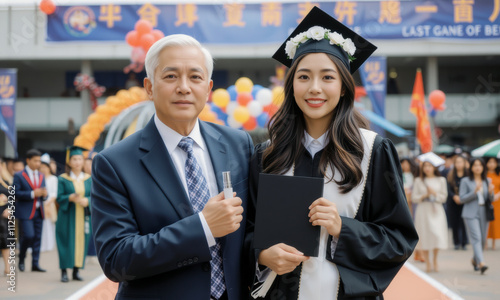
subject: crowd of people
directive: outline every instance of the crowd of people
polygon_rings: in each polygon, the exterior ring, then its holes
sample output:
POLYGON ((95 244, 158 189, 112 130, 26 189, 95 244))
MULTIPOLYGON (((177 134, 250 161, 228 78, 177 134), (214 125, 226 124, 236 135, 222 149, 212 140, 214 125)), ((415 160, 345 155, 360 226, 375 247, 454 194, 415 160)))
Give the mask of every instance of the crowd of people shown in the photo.
POLYGON ((471 156, 457 147, 452 153, 440 153, 442 160, 411 159, 405 156, 400 159, 406 195, 420 240, 416 248, 414 258, 418 262, 426 262, 426 272, 438 271, 438 256, 439 250, 448 249, 448 229, 451 229, 453 246, 455 250, 467 250, 467 245, 471 245, 474 254, 471 261, 474 271, 480 271, 482 275, 488 268, 484 259, 483 251, 488 248, 488 240, 491 240, 491 250, 496 248, 495 240, 500 238, 500 201, 496 201, 500 198, 500 168, 497 158, 491 157, 479 158, 471 156), (489 222, 487 215, 487 206, 491 204, 493 208, 495 219, 489 222), (429 254, 430 250, 433 254, 432 260, 429 254))
POLYGON ((41 265, 41 252, 57 249, 59 256, 59 264, 61 271, 61 282, 68 282, 67 268, 73 269, 72 280, 83 280, 78 270, 84 267, 86 254, 95 256, 95 249, 91 238, 90 215, 89 205, 91 181, 90 170, 92 156, 84 158, 84 149, 77 147, 68 147, 64 171, 58 173, 58 164, 47 153, 43 154, 36 149, 28 150, 25 156, 25 161, 2 158, 0 168, 0 246, 4 263, 4 275, 8 274, 13 263, 8 261, 8 245, 7 240, 10 236, 8 220, 15 220, 16 226, 15 234, 19 242, 18 247, 19 251, 16 268, 21 272, 25 272, 27 256, 31 255, 31 272, 47 272, 41 265), (7 200, 9 195, 15 196, 14 211, 8 208, 13 206, 7 200))

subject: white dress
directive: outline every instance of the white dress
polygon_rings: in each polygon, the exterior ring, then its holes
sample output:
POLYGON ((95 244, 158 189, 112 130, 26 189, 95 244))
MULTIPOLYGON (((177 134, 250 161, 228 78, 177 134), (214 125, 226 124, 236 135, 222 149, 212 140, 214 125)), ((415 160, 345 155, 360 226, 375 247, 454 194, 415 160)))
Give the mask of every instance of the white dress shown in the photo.
MULTIPOLYGON (((41 242, 41 251, 50 251, 54 249, 56 244, 55 237, 55 220, 48 216, 50 209, 54 214, 55 209, 50 208, 51 206, 55 207, 55 203, 48 205, 44 202, 45 216, 43 223, 41 242)), ((57 197, 58 181, 57 176, 51 175, 44 179, 45 181, 48 194, 48 199, 52 198, 57 197)))
POLYGON ((445 177, 434 177, 430 178, 425 178, 422 182, 422 178, 416 178, 414 182, 412 194, 412 203, 418 203, 415 213, 415 227, 419 236, 419 241, 417 245, 417 249, 424 250, 443 249, 447 249, 448 245, 448 232, 446 215, 443 205, 446 201, 447 197, 447 185, 445 177), (428 194, 427 186, 436 192, 436 196, 429 200, 424 197, 428 194))

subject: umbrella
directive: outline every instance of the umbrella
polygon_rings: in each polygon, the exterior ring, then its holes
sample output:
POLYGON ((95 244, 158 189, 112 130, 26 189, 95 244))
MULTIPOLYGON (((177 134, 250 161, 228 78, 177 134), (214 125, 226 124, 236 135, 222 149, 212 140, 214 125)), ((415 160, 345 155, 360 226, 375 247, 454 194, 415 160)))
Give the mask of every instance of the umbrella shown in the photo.
POLYGON ((452 146, 444 144, 440 144, 442 145, 437 146, 434 150, 435 153, 442 154, 450 154, 454 152, 455 148, 452 146))
POLYGON ((492 142, 491 142, 476 149, 471 152, 472 157, 493 157, 500 158, 500 140, 496 140, 492 142))
POLYGON ((416 157, 422 162, 429 162, 435 167, 437 167, 445 163, 445 160, 440 157, 434 153, 432 152, 427 152, 416 157))

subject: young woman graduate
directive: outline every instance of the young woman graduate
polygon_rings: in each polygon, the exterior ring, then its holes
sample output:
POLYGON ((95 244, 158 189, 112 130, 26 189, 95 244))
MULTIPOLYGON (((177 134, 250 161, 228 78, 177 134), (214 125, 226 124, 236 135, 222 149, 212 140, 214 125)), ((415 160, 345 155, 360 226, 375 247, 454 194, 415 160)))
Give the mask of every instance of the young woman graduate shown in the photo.
POLYGON ((59 256, 59 262, 61 270, 61 282, 69 282, 66 270, 68 268, 73 268, 72 279, 74 280, 83 281, 79 274, 79 269, 84 267, 88 244, 91 237, 89 206, 90 204, 91 180, 90 175, 83 172, 84 159, 83 156, 83 148, 74 146, 67 149, 66 163, 69 170, 58 177, 58 192, 57 201, 59 204, 58 216, 56 224, 56 239, 59 256))
MULTIPOLYGON (((249 222, 247 241, 252 239, 257 197, 259 173, 265 173, 324 178, 324 195, 312 203, 308 212, 312 226, 320 226, 319 257, 307 257, 291 246, 280 243, 265 249, 254 249, 250 246, 251 273, 255 274, 252 296, 256 298, 275 299, 382 299, 382 294, 412 252, 418 239, 408 207, 402 180, 402 173, 396 150, 391 142, 366 129, 366 122, 354 108, 354 81, 352 75, 377 48, 315 6, 272 57, 290 68, 285 81, 285 101, 270 122, 269 128, 270 140, 257 146, 250 168, 249 187, 253 207, 247 209, 249 222)), ((284 206, 290 199, 282 199, 284 206)))

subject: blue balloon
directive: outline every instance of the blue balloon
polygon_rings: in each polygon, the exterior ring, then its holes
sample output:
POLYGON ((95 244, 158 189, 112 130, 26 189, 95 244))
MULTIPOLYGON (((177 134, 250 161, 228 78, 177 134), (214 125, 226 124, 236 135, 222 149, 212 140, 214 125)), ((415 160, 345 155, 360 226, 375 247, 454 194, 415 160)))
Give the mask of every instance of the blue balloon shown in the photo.
POLYGON ((264 128, 267 124, 269 117, 268 113, 264 112, 256 118, 258 126, 264 128))
POLYGON ((212 105, 211 110, 217 114, 218 119, 219 119, 223 121, 227 124, 227 120, 228 116, 223 110, 215 105, 212 105))
POLYGON ((232 85, 228 87, 227 90, 230 96, 230 100, 232 101, 236 101, 236 100, 238 93, 237 93, 235 85, 232 85))
POLYGON ((436 111, 433 107, 430 112, 430 115, 433 119, 436 115, 437 113, 437 109, 436 111))
POLYGON ((256 84, 258 85, 254 85, 251 93, 254 100, 255 98, 256 100, 256 96, 259 91, 264 88, 263 86, 256 84))

